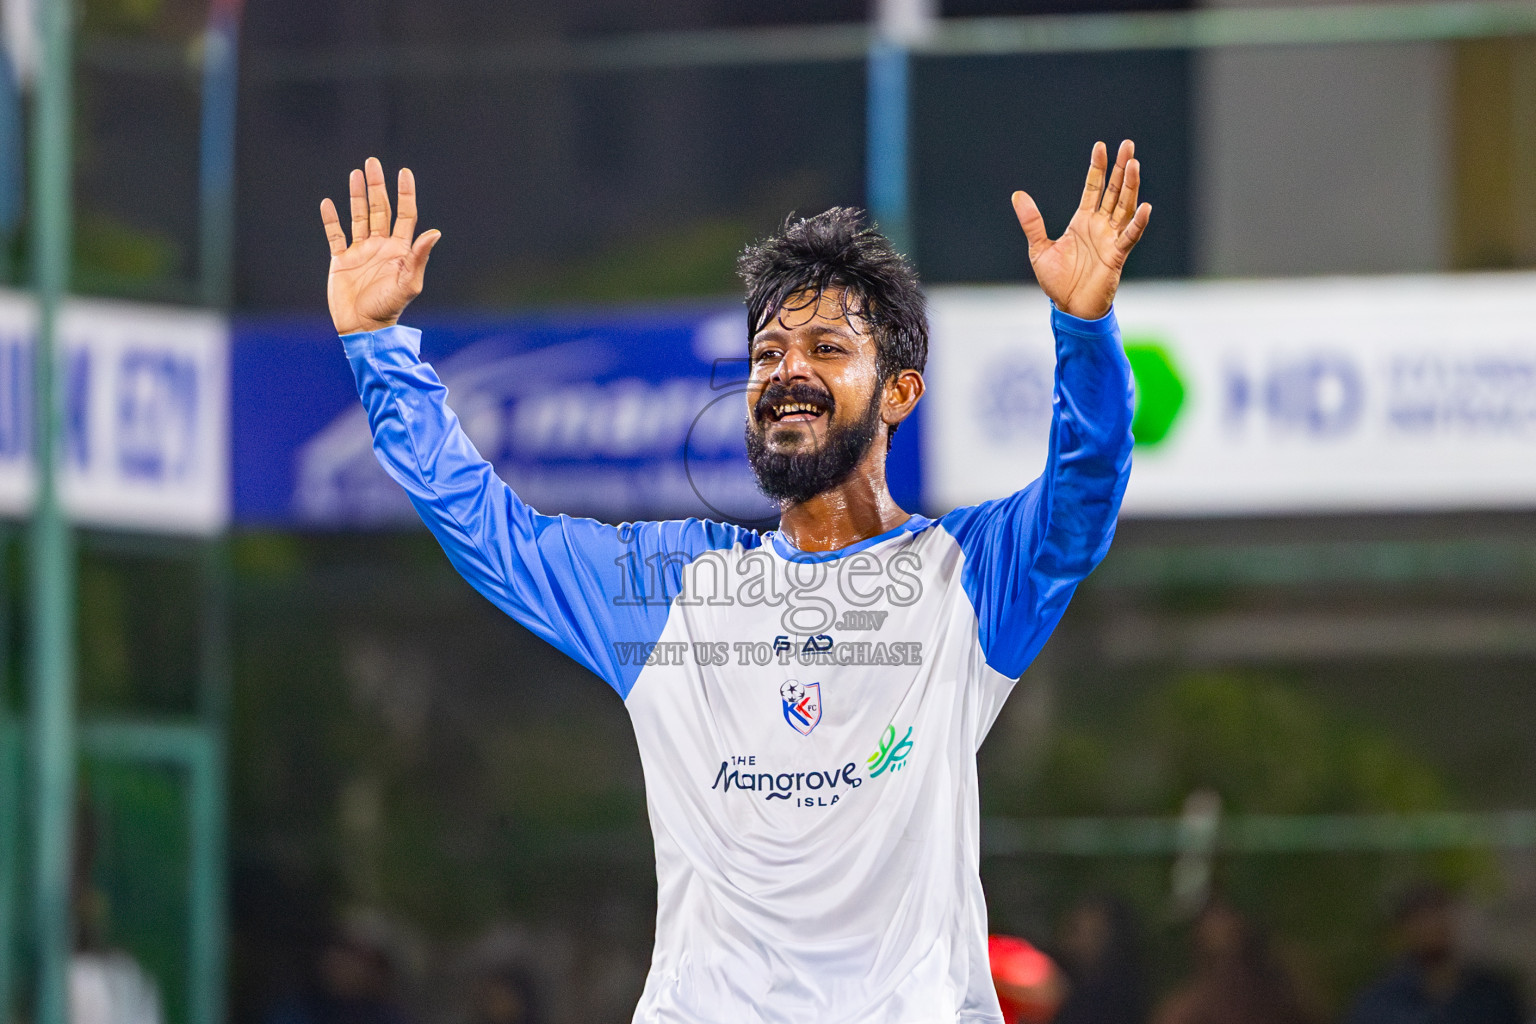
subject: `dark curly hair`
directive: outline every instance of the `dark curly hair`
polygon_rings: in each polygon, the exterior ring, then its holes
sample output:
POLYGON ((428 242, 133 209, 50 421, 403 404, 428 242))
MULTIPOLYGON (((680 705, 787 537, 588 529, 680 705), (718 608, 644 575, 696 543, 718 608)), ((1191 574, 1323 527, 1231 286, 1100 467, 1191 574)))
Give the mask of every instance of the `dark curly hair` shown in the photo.
POLYGON ((782 312, 815 307, 826 289, 841 289, 844 315, 863 319, 877 344, 877 372, 882 383, 906 368, 923 372, 929 347, 925 303, 914 268, 877 229, 867 224, 862 209, 835 207, 813 217, 797 219, 791 214, 777 233, 747 246, 736 267, 747 288, 748 337, 753 338, 782 312), (787 307, 797 294, 806 297, 787 307))

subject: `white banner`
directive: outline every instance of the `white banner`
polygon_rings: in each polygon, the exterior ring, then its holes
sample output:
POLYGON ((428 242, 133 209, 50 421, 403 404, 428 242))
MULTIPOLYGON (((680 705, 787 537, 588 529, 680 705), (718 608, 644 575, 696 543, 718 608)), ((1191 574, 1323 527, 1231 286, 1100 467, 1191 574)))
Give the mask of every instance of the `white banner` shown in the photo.
MULTIPOLYGON (((1158 516, 1536 507, 1536 275, 1524 273, 1252 282, 1127 284, 1115 304, 1138 380, 1138 439, 1125 513, 1158 516)), ((925 425, 925 491, 929 506, 943 509, 1007 494, 1037 476, 1043 466, 1054 365, 1048 303, 1034 287, 936 289, 931 297, 932 346, 925 425)))
MULTIPOLYGON (((206 535, 223 530, 229 519, 228 328, 223 318, 212 313, 116 302, 74 299, 60 312, 58 372, 63 422, 58 451, 61 499, 72 521, 87 525, 206 535)), ((27 515, 34 501, 32 369, 37 314, 35 304, 24 294, 0 292, 0 515, 27 515)))

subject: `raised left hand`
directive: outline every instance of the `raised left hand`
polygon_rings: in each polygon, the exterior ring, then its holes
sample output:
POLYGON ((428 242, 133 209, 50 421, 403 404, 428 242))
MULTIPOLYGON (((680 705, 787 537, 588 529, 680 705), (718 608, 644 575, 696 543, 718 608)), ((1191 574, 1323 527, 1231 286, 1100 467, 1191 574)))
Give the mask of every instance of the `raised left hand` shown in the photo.
POLYGON ((362 169, 352 170, 349 182, 352 236, 349 244, 334 204, 328 197, 321 202, 321 215, 331 254, 327 288, 328 305, 338 334, 378 330, 395 324, 406 306, 422 292, 427 258, 442 234, 434 229, 415 236, 417 209, 414 177, 410 169, 400 169, 397 190, 400 209, 391 226, 391 210, 382 164, 370 156, 362 169))
POLYGON ((1083 319, 1099 319, 1110 310, 1126 259, 1143 234, 1151 215, 1151 204, 1138 204, 1140 172, 1131 140, 1123 141, 1106 187, 1107 149, 1103 142, 1095 143, 1081 202, 1065 232, 1053 242, 1048 236, 1044 221, 1033 199, 1023 191, 1014 192, 1011 202, 1029 243, 1029 255, 1038 284, 1059 310, 1083 319))

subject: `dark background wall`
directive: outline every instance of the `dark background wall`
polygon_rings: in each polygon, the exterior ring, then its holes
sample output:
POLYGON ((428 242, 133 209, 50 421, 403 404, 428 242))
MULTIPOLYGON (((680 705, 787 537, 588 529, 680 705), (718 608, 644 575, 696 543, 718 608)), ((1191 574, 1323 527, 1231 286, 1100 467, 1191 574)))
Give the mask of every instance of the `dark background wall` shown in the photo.
MULTIPOLYGON (((321 195, 344 195, 346 172, 370 153, 417 170, 426 221, 445 230, 424 305, 497 305, 730 293, 734 252, 788 214, 864 202, 864 67, 858 62, 717 69, 358 77, 354 66, 365 54, 439 47, 450 53, 627 31, 844 21, 864 16, 859 3, 733 5, 716 3, 609 5, 438 4, 312 4, 276 0, 251 6, 247 21, 242 82, 239 303, 248 308, 284 308, 317 303, 324 254, 313 211, 321 195), (328 82, 282 80, 293 54, 323 54, 341 79, 328 82)), ((1054 222, 1071 214, 1092 140, 1135 133, 1142 146, 1161 229, 1135 261, 1135 273, 1173 275, 1187 271, 1189 73, 1186 55, 1154 53, 1115 57, 918 62, 914 92, 916 255, 929 281, 1013 280, 1029 273, 1006 197, 1017 186, 1034 189, 1054 222)), ((1031 13, 1077 5, 966 3, 963 14, 1031 13)))

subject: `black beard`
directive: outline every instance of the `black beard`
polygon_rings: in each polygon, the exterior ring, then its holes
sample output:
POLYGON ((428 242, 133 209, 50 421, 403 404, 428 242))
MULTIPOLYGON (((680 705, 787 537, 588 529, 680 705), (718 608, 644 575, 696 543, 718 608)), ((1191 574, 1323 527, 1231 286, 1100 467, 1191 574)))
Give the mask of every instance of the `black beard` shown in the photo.
POLYGON ((833 424, 834 405, 830 393, 799 383, 786 387, 771 384, 763 391, 746 426, 746 444, 748 459, 762 493, 782 506, 801 503, 840 484, 849 478, 867 453, 877 435, 883 385, 876 389, 862 418, 846 426, 833 424), (813 451, 789 453, 768 450, 766 438, 774 423, 764 424, 759 412, 774 404, 800 400, 825 408, 828 421, 824 440, 813 451))

